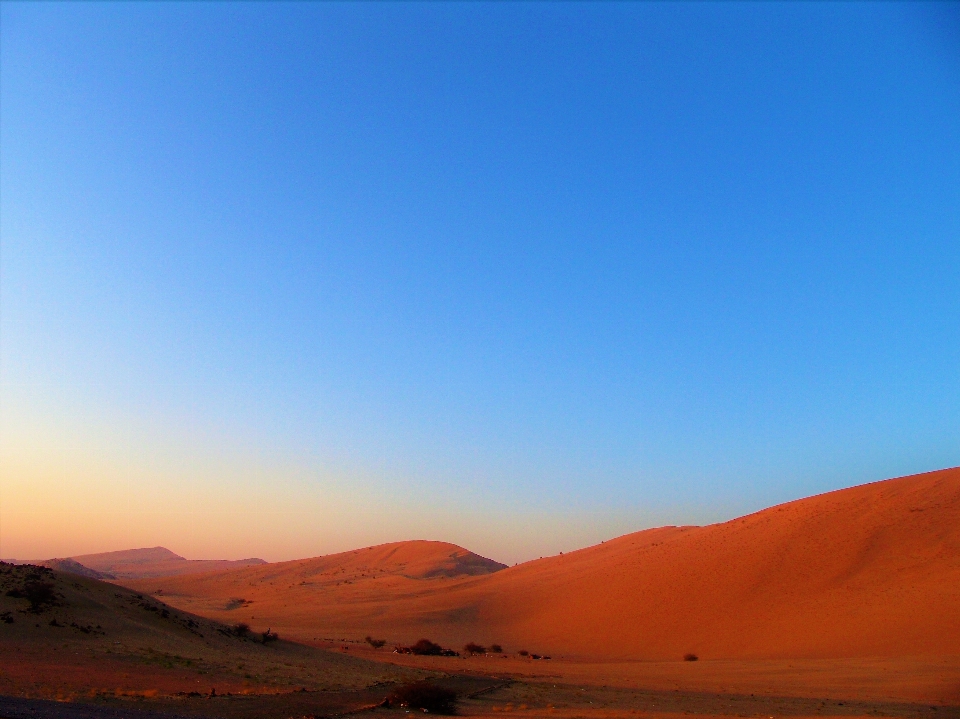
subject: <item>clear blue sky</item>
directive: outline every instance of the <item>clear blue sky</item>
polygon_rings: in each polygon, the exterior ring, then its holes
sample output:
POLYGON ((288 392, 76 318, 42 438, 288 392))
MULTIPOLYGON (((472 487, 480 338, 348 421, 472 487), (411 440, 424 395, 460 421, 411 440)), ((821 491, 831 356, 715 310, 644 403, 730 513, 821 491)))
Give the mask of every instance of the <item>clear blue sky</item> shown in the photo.
POLYGON ((960 9, 951 4, 510 4, 4 3, 0 9, 0 462, 0 554, 42 557, 157 543, 193 556, 302 557, 396 538, 448 539, 512 562, 656 524, 714 521, 828 489, 960 464, 960 9))

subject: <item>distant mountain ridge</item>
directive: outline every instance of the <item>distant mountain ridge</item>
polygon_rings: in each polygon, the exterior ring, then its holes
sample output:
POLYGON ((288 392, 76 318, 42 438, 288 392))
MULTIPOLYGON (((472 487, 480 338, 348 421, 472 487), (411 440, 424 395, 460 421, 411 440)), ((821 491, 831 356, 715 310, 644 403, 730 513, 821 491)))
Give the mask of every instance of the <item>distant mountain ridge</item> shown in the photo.
POLYGON ((211 571, 220 571, 267 564, 265 560, 258 558, 235 560, 189 560, 162 546, 142 548, 43 560, 6 560, 15 564, 33 564, 96 579, 142 579, 195 574, 211 571))

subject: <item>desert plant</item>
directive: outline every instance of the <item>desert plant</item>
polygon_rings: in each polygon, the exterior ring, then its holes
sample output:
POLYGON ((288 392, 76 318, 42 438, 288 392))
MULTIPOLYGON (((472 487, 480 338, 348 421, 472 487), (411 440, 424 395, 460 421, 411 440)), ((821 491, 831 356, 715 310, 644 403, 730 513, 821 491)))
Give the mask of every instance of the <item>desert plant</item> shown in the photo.
POLYGON ((279 637, 277 633, 272 631, 268 628, 265 632, 262 633, 262 641, 264 645, 272 641, 276 641, 279 637))
POLYGON ((382 639, 375 639, 368 635, 365 639, 366 642, 376 649, 380 649, 386 644, 386 640, 382 639))
POLYGON ((464 646, 464 652, 468 654, 483 654, 487 652, 485 647, 474 642, 470 642, 464 646))
POLYGON ((410 648, 412 653, 419 655, 439 656, 443 651, 441 646, 427 639, 420 639, 410 648))
POLYGON ((457 695, 454 691, 447 689, 426 681, 420 681, 399 686, 387 697, 386 704, 422 710, 433 713, 442 714, 454 714, 457 695))
POLYGON ((522 649, 517 653, 521 656, 525 656, 524 657, 529 655, 529 653, 527 650, 523 649, 522 649))
POLYGON ((241 622, 233 625, 233 631, 237 636, 242 638, 248 636, 250 631, 250 627, 247 623, 241 622))
POLYGON ((493 644, 489 647, 489 651, 492 653, 502 653, 503 651, 502 646, 498 644, 493 644))
POLYGON ((27 599, 30 604, 30 610, 34 612, 40 612, 45 606, 54 604, 56 599, 55 585, 51 583, 40 581, 28 581, 20 592, 20 596, 27 599))
POLYGON ((684 655, 683 660, 686 661, 698 661, 698 656, 692 653, 688 653, 684 655))

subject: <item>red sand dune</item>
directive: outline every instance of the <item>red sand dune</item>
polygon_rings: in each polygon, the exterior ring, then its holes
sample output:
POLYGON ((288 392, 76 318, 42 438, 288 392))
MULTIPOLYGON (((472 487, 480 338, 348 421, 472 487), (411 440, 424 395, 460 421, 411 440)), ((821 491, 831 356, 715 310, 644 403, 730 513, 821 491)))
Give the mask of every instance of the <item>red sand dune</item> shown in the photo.
POLYGON ((463 552, 466 567, 486 567, 484 560, 451 545, 419 542, 387 545, 321 558, 155 581, 124 582, 147 592, 162 588, 165 602, 225 620, 269 624, 290 638, 359 638, 370 633, 406 643, 424 635, 455 647, 471 640, 559 655, 614 659, 677 659, 689 651, 707 659, 951 656, 960 652, 960 468, 862 485, 793 502, 724 523, 703 527, 668 527, 639 532, 572 553, 531 562, 488 574, 455 578, 460 560, 443 554, 463 552))

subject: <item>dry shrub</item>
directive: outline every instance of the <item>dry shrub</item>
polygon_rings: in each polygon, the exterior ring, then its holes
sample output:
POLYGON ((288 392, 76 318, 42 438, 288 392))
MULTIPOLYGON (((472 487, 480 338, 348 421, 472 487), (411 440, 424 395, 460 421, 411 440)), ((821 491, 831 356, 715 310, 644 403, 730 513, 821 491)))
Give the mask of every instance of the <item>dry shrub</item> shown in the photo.
POLYGON ((250 632, 250 627, 247 623, 241 622, 234 625, 233 630, 237 637, 245 638, 250 632))
POLYGON ((487 652, 485 647, 474 642, 470 642, 464 646, 465 653, 470 654, 483 654, 487 652))
POLYGON ((376 649, 380 649, 386 644, 386 640, 382 639, 375 639, 368 635, 365 639, 366 642, 376 649))
POLYGON ((698 661, 698 656, 692 653, 688 653, 684 655, 683 660, 686 661, 698 661))
POLYGON ((502 653, 503 651, 502 646, 498 644, 493 644, 489 647, 489 651, 493 653, 502 653))
POLYGON ((528 650, 522 649, 517 653, 521 656, 528 656, 529 654, 528 650))
POLYGON ((277 633, 271 631, 271 628, 262 633, 262 641, 264 645, 272 641, 276 641, 279 637, 277 633))
POLYGON ((457 696, 455 692, 426 681, 419 681, 397 687, 387 698, 388 704, 440 714, 455 714, 455 704, 457 696))
POLYGON ((441 646, 427 639, 421 639, 411 646, 410 648, 413 654, 432 656, 439 656, 442 654, 443 650, 441 646))

